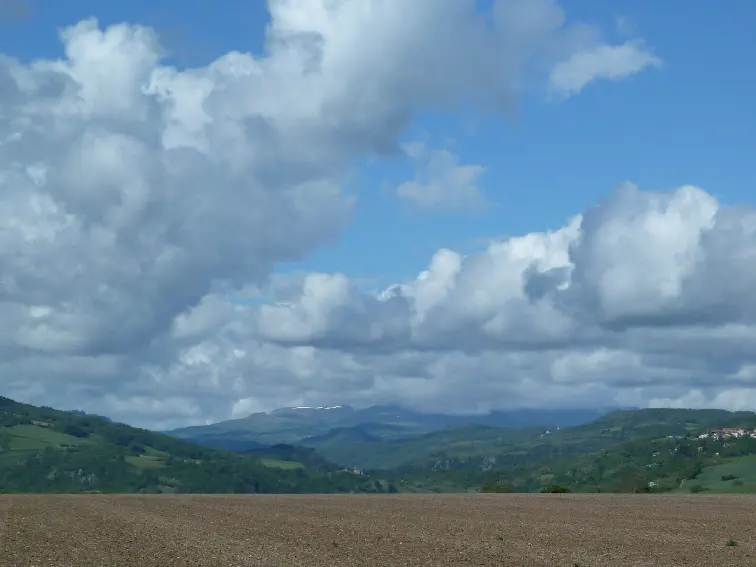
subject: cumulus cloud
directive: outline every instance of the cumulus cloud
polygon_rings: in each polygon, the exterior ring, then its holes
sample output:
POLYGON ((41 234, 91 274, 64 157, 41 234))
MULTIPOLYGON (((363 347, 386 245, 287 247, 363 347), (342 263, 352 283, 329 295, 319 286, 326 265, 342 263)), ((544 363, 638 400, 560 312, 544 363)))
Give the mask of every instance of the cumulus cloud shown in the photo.
MULTIPOLYGON (((567 26, 564 13, 552 0, 500 0, 485 14, 470 0, 311 1, 271 0, 265 54, 230 52, 199 68, 178 69, 165 64, 159 36, 150 28, 124 23, 104 29, 90 19, 61 31, 62 57, 25 63, 0 55, 0 304, 3 392, 30 402, 89 409, 143 425, 169 426, 197 420, 228 417, 233 408, 258 408, 339 397, 355 403, 400 397, 445 404, 463 374, 494 382, 491 371, 475 370, 477 364, 529 365, 524 355, 500 349, 484 356, 482 346, 531 349, 578 339, 590 345, 597 340, 572 312, 584 294, 558 301, 573 261, 564 246, 580 233, 578 222, 556 232, 500 243, 485 254, 466 259, 451 251, 440 251, 424 276, 374 297, 361 293, 342 275, 313 274, 283 286, 267 279, 278 263, 298 259, 338 237, 355 204, 341 185, 360 158, 400 153, 399 139, 416 114, 473 105, 487 111, 504 108, 531 89, 539 93, 553 67, 598 44, 584 26, 567 26), (272 305, 230 305, 227 298, 242 291, 280 297, 272 305), (454 347, 441 358, 437 349, 454 347)), ((629 311, 630 290, 619 293, 592 278, 603 266, 590 264, 604 245, 597 241, 576 251, 588 258, 574 268, 586 296, 602 296, 602 318, 623 324, 648 314, 629 311)), ((674 285, 644 279, 642 292, 651 294, 663 283, 666 297, 656 302, 670 314, 684 315, 674 285)), ((710 246, 725 247, 741 228, 734 215, 728 233, 713 237, 710 246)), ((720 270, 737 269, 732 255, 706 260, 720 270)), ((496 385, 504 397, 515 386, 526 397, 530 381, 496 385)), ((706 280, 702 282, 678 292, 705 295, 706 280)), ((692 269, 683 266, 667 275, 681 278, 692 269)), ((738 253, 749 255, 749 245, 741 243, 738 253)), ((460 405, 476 403, 472 392, 460 405)), ((613 76, 602 66, 597 76, 613 76)))
POLYGON ((457 156, 447 149, 431 150, 421 143, 415 143, 405 146, 406 153, 416 164, 416 171, 414 179, 400 184, 395 191, 399 197, 412 203, 420 209, 432 211, 466 210, 471 211, 480 211, 486 206, 486 199, 477 184, 478 178, 486 171, 482 165, 460 164, 457 156))
POLYGON ((577 94, 588 84, 599 78, 618 80, 638 73, 647 67, 659 67, 662 63, 661 59, 654 55, 641 40, 632 40, 620 45, 608 45, 602 44, 581 50, 573 54, 566 60, 559 63, 550 72, 550 83, 553 90, 565 96, 577 94))
MULTIPOLYGON (((416 279, 390 287, 378 296, 361 295, 344 281, 324 292, 316 310, 312 290, 305 287, 299 298, 279 307, 280 317, 266 318, 266 308, 251 308, 245 319, 249 335, 283 345, 277 334, 281 324, 305 310, 317 314, 317 325, 299 326, 299 348, 328 348, 330 352, 348 353, 353 370, 352 396, 359 400, 369 375, 368 394, 392 401, 411 400, 416 406, 434 410, 448 406, 475 412, 495 407, 559 405, 663 405, 751 407, 752 395, 738 395, 754 386, 756 355, 751 346, 756 335, 756 209, 723 205, 700 188, 688 186, 665 192, 644 191, 625 183, 605 201, 584 211, 559 230, 509 238, 467 257, 450 250, 439 251, 416 279)), ((311 398, 323 400, 318 391, 311 398)))

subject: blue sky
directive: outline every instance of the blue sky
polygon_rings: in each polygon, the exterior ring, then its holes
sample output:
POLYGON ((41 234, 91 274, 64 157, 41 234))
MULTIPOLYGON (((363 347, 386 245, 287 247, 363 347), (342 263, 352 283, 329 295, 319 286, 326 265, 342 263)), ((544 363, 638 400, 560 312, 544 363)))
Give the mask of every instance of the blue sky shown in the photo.
MULTIPOLYGON (((507 117, 424 116, 416 120, 404 137, 409 141, 422 137, 437 148, 451 139, 462 164, 481 164, 487 170, 478 183, 493 205, 481 215, 464 212, 425 213, 406 207, 387 190, 413 175, 411 164, 401 156, 358 168, 352 183, 359 196, 354 219, 337 243, 323 248, 307 259, 279 269, 341 271, 358 278, 378 277, 385 282, 410 278, 426 266, 430 256, 441 247, 471 251, 500 235, 518 235, 562 226, 569 217, 606 196, 619 183, 630 180, 644 189, 668 189, 688 183, 700 186, 728 203, 753 202, 756 195, 756 112, 743 112, 753 106, 753 93, 756 88, 756 4, 748 0, 733 0, 724 6, 705 2, 634 0, 609 2, 570 0, 562 3, 570 20, 600 25, 607 40, 620 41, 629 36, 641 35, 664 62, 662 69, 653 69, 619 81, 599 81, 588 86, 580 95, 561 102, 533 97, 522 101, 517 112, 507 117)), ((179 3, 142 0, 122 2, 36 0, 33 18, 6 24, 0 37, 0 50, 27 59, 60 55, 56 29, 95 15, 103 25, 127 21, 155 26, 179 66, 204 64, 230 50, 261 52, 268 15, 263 1, 224 0, 218 4, 195 0, 179 3)))

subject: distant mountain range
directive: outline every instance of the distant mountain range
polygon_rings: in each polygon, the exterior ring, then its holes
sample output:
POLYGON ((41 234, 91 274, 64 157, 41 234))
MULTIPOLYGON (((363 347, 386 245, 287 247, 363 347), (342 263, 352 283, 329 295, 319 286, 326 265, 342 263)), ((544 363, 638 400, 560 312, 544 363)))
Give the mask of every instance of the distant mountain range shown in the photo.
POLYGON ((367 441, 401 439, 434 432, 450 427, 473 425, 503 428, 544 427, 567 427, 589 422, 617 408, 585 409, 524 409, 492 412, 484 415, 451 415, 419 412, 397 406, 384 405, 358 409, 345 405, 319 407, 295 407, 278 409, 269 413, 256 413, 243 418, 206 425, 183 428, 164 432, 169 435, 203 445, 237 451, 247 451, 279 443, 302 443, 309 438, 340 434, 362 437, 367 441), (345 428, 358 428, 350 432, 337 433, 345 428))

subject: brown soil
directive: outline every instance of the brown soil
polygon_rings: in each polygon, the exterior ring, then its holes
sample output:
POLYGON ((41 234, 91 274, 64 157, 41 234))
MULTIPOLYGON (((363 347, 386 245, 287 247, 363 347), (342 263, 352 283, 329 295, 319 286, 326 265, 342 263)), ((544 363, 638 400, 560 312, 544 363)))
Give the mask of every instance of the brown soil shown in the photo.
POLYGON ((741 496, 565 495, 394 495, 220 496, 0 495, 0 566, 140 566, 310 566, 466 566, 586 567, 591 566, 756 566, 756 539, 752 534, 756 518, 756 498, 741 496))

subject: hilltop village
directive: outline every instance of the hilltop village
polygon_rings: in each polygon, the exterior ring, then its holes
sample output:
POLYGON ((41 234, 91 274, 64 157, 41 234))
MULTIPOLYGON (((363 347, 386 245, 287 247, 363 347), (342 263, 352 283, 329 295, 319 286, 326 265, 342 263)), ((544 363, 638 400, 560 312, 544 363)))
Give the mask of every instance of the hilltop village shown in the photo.
POLYGON ((748 437, 756 439, 756 429, 730 428, 725 428, 718 430, 714 430, 708 433, 703 433, 698 435, 698 439, 703 439, 722 440, 732 438, 739 438, 748 437))

